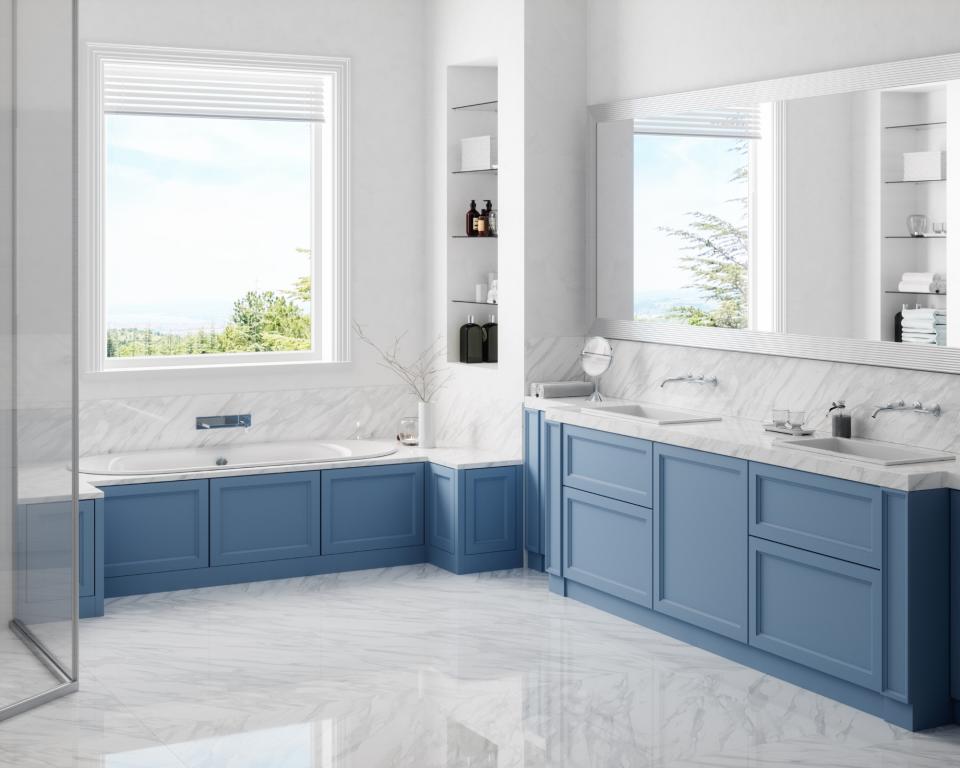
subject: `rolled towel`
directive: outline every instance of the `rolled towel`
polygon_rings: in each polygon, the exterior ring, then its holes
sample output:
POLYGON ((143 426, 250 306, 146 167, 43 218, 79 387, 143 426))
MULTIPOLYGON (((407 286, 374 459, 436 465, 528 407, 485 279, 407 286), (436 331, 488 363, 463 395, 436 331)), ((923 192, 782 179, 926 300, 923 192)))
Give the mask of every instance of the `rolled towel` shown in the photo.
POLYGON ((935 282, 943 279, 941 274, 930 272, 907 272, 902 274, 901 280, 905 282, 935 282))

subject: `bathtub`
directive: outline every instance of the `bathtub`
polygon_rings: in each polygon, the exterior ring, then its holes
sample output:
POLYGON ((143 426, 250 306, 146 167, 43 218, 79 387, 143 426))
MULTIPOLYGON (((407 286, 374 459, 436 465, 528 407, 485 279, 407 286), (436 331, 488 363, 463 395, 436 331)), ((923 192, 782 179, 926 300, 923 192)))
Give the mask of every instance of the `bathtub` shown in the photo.
POLYGON ((313 441, 279 442, 252 444, 227 444, 216 446, 95 455, 81 458, 79 471, 84 474, 107 475, 153 475, 306 464, 366 459, 387 456, 397 451, 396 445, 385 441, 363 440, 317 440, 313 441))

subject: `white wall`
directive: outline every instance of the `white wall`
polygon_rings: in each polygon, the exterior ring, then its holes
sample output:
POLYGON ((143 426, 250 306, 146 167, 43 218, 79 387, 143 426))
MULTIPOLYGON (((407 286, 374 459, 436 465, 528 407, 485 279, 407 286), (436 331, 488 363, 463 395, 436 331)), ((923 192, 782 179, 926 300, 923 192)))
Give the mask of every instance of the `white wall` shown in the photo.
MULTIPOLYGON (((490 0, 479 7, 473 0, 429 0, 426 7, 428 60, 426 65, 427 123, 425 138, 428 195, 426 222, 432 335, 445 334, 446 314, 447 218, 448 158, 447 115, 447 68, 466 64, 498 67, 499 132, 498 137, 498 251, 499 305, 497 309, 499 328, 499 362, 496 368, 455 364, 449 365, 450 382, 438 399, 438 441, 442 444, 520 449, 520 404, 522 400, 524 340, 524 109, 523 4, 510 0, 490 0)), ((447 345, 454 346, 459 342, 452 338, 447 345)))
MULTIPOLYGON (((418 0, 277 0, 267 3, 256 0, 169 0, 131 3, 127 0, 80 0, 79 22, 81 45, 88 41, 351 57, 352 312, 371 337, 386 344, 407 330, 404 349, 412 357, 425 343, 426 269, 422 215, 424 204, 424 3, 418 0)), ((352 364, 342 365, 207 371, 186 377, 165 375, 97 374, 82 377, 82 452, 92 453, 124 446, 148 447, 157 443, 183 445, 196 439, 191 420, 204 408, 227 408, 254 413, 254 428, 246 436, 224 436, 251 440, 352 435, 358 419, 367 433, 393 435, 398 415, 415 412, 413 401, 378 364, 374 353, 354 339, 352 364), (310 401, 309 413, 299 402, 310 401), (107 419, 114 429, 103 429, 107 419)))
POLYGON ((909 58, 960 52, 960 4, 947 0, 716 0, 589 0, 588 37, 588 103, 677 92, 909 58))

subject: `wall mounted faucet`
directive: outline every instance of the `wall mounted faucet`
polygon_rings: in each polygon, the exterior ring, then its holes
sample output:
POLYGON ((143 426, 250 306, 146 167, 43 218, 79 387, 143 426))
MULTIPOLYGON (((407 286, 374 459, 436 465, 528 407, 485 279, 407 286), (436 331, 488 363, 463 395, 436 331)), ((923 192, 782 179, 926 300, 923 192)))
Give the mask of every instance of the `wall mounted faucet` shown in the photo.
POLYGON ((196 417, 196 430, 202 430, 229 428, 249 428, 252 424, 252 414, 236 414, 234 415, 227 415, 204 417, 196 417))
POLYGON ((916 401, 909 407, 903 399, 880 406, 876 406, 870 416, 876 420, 878 414, 883 411, 895 411, 908 410, 917 413, 925 414, 939 417, 943 411, 938 403, 928 407, 923 405, 921 401, 916 401))
POLYGON ((716 376, 707 377, 703 375, 686 374, 682 376, 676 376, 665 378, 660 384, 661 389, 666 383, 673 382, 682 382, 703 385, 711 385, 715 386, 719 383, 716 376))

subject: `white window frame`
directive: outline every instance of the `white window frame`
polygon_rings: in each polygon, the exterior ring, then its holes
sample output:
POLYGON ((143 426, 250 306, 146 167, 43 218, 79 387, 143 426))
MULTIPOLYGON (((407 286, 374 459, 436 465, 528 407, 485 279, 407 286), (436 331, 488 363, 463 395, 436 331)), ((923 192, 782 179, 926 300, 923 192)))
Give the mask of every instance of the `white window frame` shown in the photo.
POLYGON ((88 43, 81 76, 80 97, 80 151, 81 197, 80 353, 86 373, 95 374, 128 371, 190 370, 270 366, 290 364, 334 364, 350 362, 350 272, 349 95, 350 59, 344 58, 88 43), (332 87, 324 99, 330 110, 321 130, 329 131, 328 141, 313 141, 313 147, 322 149, 323 157, 315 157, 313 177, 312 270, 313 297, 312 350, 123 358, 107 358, 107 338, 104 249, 104 183, 105 173, 103 89, 103 62, 113 60, 284 69, 328 75, 332 87), (332 169, 330 174, 316 172, 320 167, 332 169))

